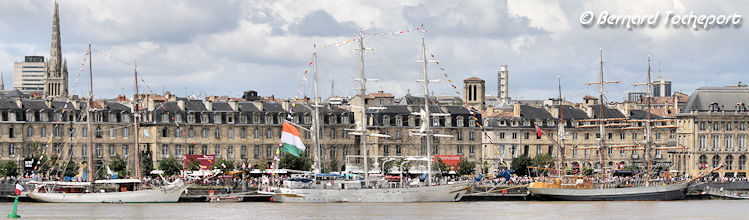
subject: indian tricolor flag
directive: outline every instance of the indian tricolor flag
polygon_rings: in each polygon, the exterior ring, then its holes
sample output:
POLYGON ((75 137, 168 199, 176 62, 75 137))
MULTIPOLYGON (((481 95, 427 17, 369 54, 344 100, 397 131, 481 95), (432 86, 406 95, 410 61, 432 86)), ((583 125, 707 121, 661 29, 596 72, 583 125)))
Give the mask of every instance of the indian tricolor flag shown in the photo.
POLYGON ((281 140, 282 143, 281 150, 288 153, 298 157, 302 155, 300 154, 306 149, 301 139, 298 129, 285 121, 283 124, 281 140))

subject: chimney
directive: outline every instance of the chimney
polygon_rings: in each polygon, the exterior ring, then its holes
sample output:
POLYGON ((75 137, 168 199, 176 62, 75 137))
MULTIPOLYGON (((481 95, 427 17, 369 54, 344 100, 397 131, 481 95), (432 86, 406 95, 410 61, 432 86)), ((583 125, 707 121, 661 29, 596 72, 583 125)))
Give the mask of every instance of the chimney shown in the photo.
POLYGON ((52 98, 53 97, 49 96, 45 99, 45 105, 49 108, 53 108, 52 105, 52 98))
POLYGON ((513 104, 513 113, 515 117, 520 117, 520 104, 521 103, 517 102, 513 104))
POLYGON ((290 100, 286 100, 282 102, 282 106, 283 110, 287 111, 289 110, 291 105, 291 101, 290 100))
POLYGON ((179 108, 183 111, 185 110, 185 100, 183 99, 179 99, 181 100, 177 100, 177 104, 179 108))
POLYGON ((255 101, 253 102, 252 102, 256 107, 259 111, 263 111, 263 102, 261 101, 255 101))
POLYGON ((233 110, 234 111, 236 112, 239 111, 238 106, 238 101, 233 99, 228 102, 228 103, 233 110))
POLYGON ((213 101, 203 101, 203 105, 204 104, 206 109, 208 110, 206 111, 213 111, 212 105, 213 103, 213 101))

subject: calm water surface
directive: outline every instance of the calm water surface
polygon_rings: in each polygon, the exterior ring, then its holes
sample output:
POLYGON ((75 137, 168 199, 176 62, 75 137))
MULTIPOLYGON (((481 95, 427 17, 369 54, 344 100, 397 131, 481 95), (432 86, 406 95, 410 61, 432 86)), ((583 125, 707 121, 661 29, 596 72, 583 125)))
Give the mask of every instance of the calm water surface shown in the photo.
MULTIPOLYGON (((505 201, 493 202, 425 203, 392 203, 360 204, 340 203, 318 204, 264 203, 187 203, 165 204, 71 204, 19 203, 19 213, 23 219, 463 219, 467 220, 480 219, 749 219, 746 213, 749 208, 749 201, 731 200, 689 200, 691 201, 638 202, 509 202, 505 201)), ((0 203, 4 215, 12 210, 12 203, 0 203)))

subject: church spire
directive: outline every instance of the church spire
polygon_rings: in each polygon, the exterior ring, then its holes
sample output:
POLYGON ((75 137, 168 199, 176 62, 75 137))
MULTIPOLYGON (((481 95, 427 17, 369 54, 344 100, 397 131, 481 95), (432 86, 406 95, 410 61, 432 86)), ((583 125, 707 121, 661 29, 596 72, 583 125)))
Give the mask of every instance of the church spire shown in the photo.
POLYGON ((50 54, 47 65, 47 71, 45 75, 45 83, 44 85, 45 95, 50 96, 67 96, 67 78, 68 78, 66 69, 63 65, 63 61, 61 49, 60 23, 59 16, 59 3, 55 0, 52 30, 50 54))

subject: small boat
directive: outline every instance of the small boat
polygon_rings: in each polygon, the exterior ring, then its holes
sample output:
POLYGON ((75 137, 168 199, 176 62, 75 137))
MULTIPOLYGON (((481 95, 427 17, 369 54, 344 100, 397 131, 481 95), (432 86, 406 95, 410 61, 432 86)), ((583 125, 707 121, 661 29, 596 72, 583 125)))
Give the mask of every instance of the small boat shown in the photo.
POLYGON ((158 187, 150 187, 142 185, 140 179, 117 179, 113 180, 98 180, 93 183, 87 182, 32 182, 30 183, 36 185, 35 189, 27 194, 31 198, 37 201, 55 203, 170 203, 177 202, 181 194, 189 185, 179 180, 169 185, 158 187), (114 191, 105 191, 112 188, 117 189, 114 191))
POLYGON ((534 182, 529 185, 528 189, 534 195, 546 200, 588 201, 645 200, 681 200, 685 198, 685 192, 689 182, 684 182, 672 184, 666 184, 643 186, 625 187, 619 184, 595 184, 585 177, 568 175, 560 178, 556 178, 548 182, 534 182))
POLYGON ((243 197, 242 196, 230 195, 221 195, 217 196, 209 196, 207 199, 212 203, 224 203, 241 202, 243 201, 243 197))

